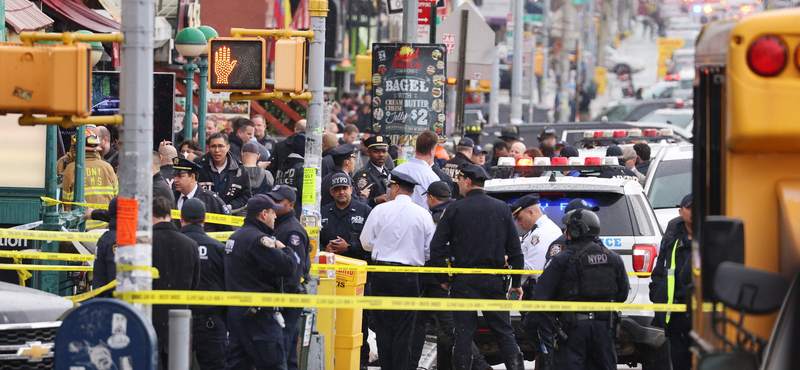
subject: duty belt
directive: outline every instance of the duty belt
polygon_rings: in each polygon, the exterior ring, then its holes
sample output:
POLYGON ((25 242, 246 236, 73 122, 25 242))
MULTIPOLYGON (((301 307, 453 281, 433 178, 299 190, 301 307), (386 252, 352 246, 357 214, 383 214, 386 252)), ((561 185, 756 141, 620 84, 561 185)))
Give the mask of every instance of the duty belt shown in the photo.
POLYGON ((606 312, 598 313, 592 312, 584 313, 580 312, 576 312, 575 314, 575 318, 579 321, 586 320, 602 320, 604 321, 609 319, 610 317, 610 313, 606 312))

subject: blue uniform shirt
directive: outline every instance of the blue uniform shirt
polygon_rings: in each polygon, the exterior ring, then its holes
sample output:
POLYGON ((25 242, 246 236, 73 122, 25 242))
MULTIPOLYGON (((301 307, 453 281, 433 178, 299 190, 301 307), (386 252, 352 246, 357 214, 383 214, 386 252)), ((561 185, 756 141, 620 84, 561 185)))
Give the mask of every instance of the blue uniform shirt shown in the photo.
POLYGON ((273 231, 269 226, 259 220, 252 217, 246 217, 243 226, 232 234, 226 243, 225 248, 225 284, 228 291, 253 292, 276 292, 280 286, 274 279, 279 278, 289 278, 293 276, 299 264, 299 258, 291 248, 278 249, 275 245, 275 239, 272 235, 273 231))
POLYGON ((337 207, 335 202, 323 206, 321 210, 321 229, 319 241, 320 250, 324 251, 331 240, 336 240, 338 236, 346 241, 348 245, 348 252, 344 253, 343 256, 370 261, 370 252, 366 252, 363 248, 360 240, 360 236, 366 220, 371 212, 372 208, 365 204, 351 199, 349 206, 342 211, 337 207))
POLYGON ((292 249, 300 259, 300 263, 294 274, 291 278, 283 279, 283 287, 285 293, 297 293, 300 287, 301 279, 308 276, 311 264, 310 259, 310 251, 309 238, 306 231, 297 219, 295 210, 288 210, 290 211, 276 218, 275 225, 274 236, 287 247, 292 249))

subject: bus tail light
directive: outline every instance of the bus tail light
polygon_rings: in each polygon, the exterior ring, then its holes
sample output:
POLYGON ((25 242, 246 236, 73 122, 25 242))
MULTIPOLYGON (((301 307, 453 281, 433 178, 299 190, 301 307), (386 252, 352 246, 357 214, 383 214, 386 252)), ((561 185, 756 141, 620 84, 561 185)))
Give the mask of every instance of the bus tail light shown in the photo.
MULTIPOLYGON (((633 268, 635 272, 642 273, 651 273, 653 269, 657 256, 657 246, 652 244, 637 244, 633 246, 633 268)), ((650 276, 638 276, 641 278, 647 278, 650 276)))
POLYGON ((756 40, 750 47, 747 54, 747 62, 753 72, 762 77, 772 77, 778 75, 785 67, 787 63, 787 53, 786 48, 778 38, 771 36, 763 36, 756 40))

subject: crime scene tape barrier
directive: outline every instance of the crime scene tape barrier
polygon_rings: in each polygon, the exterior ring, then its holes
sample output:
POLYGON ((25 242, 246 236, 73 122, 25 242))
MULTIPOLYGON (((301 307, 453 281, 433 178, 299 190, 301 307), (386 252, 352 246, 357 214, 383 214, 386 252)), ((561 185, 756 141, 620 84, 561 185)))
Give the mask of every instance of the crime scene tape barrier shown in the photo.
MULTIPOLYGON (((244 217, 210 213, 206 213, 206 218, 205 222, 209 223, 226 225, 237 226, 243 225, 244 217)), ((51 198, 45 197, 41 197, 45 204, 45 206, 50 206, 58 204, 65 204, 81 206, 99 209, 108 209, 108 205, 99 204, 68 202, 61 201, 51 198)), ((172 217, 179 220, 181 214, 179 210, 172 210, 172 217)))
MULTIPOLYGON (((311 264, 311 270, 324 271, 328 271, 332 270, 339 271, 356 271, 379 272, 425 273, 475 274, 490 274, 513 275, 541 274, 543 270, 525 270, 503 269, 464 268, 428 267, 395 266, 377 265, 339 265, 317 264, 311 264)), ((650 276, 650 273, 645 273, 629 272, 628 275, 635 276, 650 276)))
POLYGON ((35 259, 70 261, 93 261, 96 257, 93 255, 86 255, 66 253, 29 252, 9 251, 0 251, 0 257, 12 258, 35 259))
POLYGON ((0 238, 15 238, 32 240, 55 241, 60 241, 95 242, 103 235, 100 233, 67 232, 52 231, 24 230, 0 229, 0 238))
MULTIPOLYGON (((80 266, 58 265, 44 265, 22 264, 0 264, 0 270, 18 270, 22 269, 27 270, 52 271, 93 271, 93 266, 80 266)), ((115 266, 117 270, 127 271, 140 270, 148 270, 152 272, 154 278, 159 278, 159 274, 157 268, 146 266, 141 266, 119 265, 115 266)))
POLYGON ((274 293, 221 292, 213 291, 144 291, 142 292, 118 292, 117 297, 130 303, 155 304, 209 305, 259 307, 293 307, 340 308, 344 309, 355 308, 378 310, 471 311, 508 311, 512 310, 550 312, 575 311, 613 311, 630 310, 664 312, 686 312, 686 304, 638 304, 595 302, 531 301, 494 300, 490 299, 422 298, 398 297, 357 297, 347 296, 282 294, 274 293))
POLYGON ((88 292, 73 296, 63 297, 73 301, 74 302, 81 302, 87 300, 96 296, 102 293, 111 289, 115 288, 117 283, 116 278, 106 285, 88 292))

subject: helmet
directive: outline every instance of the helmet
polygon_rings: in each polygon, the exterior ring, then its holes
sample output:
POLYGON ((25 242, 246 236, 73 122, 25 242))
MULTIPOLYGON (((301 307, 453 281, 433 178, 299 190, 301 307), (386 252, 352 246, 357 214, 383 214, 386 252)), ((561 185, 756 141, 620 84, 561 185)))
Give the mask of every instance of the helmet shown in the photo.
POLYGON ((592 211, 585 209, 576 209, 569 212, 565 215, 563 220, 569 235, 573 240, 590 237, 593 238, 599 236, 601 228, 599 217, 592 211))
POLYGON ((100 145, 100 141, 97 135, 89 129, 85 129, 85 135, 86 139, 85 148, 86 151, 101 151, 100 145))
POLYGON ((466 126, 465 129, 467 135, 472 134, 480 134, 482 130, 482 121, 478 120, 476 120, 473 124, 466 126))
POLYGON ((538 136, 539 141, 542 141, 547 138, 552 137, 558 137, 558 133, 557 135, 555 128, 544 127, 541 131, 539 137, 538 136))
POLYGON ((500 138, 506 140, 519 140, 519 130, 517 126, 511 124, 507 126, 503 128, 502 127, 500 138))

